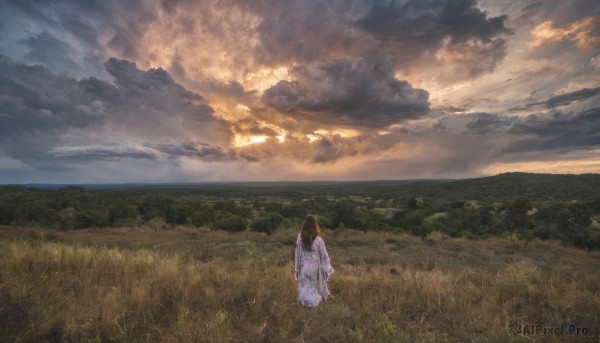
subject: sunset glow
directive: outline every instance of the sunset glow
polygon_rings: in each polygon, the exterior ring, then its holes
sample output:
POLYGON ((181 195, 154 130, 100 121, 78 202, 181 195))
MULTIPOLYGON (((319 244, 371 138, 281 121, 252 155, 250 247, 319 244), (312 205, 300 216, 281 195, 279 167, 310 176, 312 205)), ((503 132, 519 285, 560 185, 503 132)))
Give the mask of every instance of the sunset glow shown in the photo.
POLYGON ((358 1, 353 0, 225 1, 98 1, 54 0, 34 3, 9 0, 0 3, 0 183, 57 182, 180 182, 270 180, 335 180, 470 177, 513 171, 560 173, 600 173, 600 48, 600 2, 583 0, 522 2, 514 0, 358 1))
POLYGON ((263 143, 267 140, 268 136, 242 136, 236 135, 234 139, 234 146, 239 147, 248 146, 246 145, 263 143))

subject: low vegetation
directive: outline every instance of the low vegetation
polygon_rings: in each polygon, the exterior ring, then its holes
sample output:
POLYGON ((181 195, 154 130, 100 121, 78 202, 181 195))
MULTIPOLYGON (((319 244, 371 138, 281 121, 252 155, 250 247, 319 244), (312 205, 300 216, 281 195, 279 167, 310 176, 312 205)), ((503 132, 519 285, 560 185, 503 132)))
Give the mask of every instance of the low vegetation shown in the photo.
POLYGON ((167 230, 149 227, 89 229, 61 232, 13 227, 0 229, 0 341, 135 342, 517 342, 543 341, 554 342, 592 340, 600 327, 600 253, 565 247, 555 241, 519 240, 514 237, 478 240, 455 238, 436 232, 421 238, 402 233, 366 232, 344 229, 325 232, 325 238, 335 271, 329 286, 334 298, 313 309, 305 309, 295 303, 296 283, 292 276, 295 229, 280 229, 270 234, 247 231, 238 233, 180 226, 167 230), (508 326, 513 322, 554 326, 573 324, 588 330, 586 336, 530 335, 511 336, 508 326))
POLYGON ((141 186, 137 185, 69 187, 44 186, 40 188, 17 186, 0 187, 0 225, 25 226, 33 225, 64 230, 95 228, 148 226, 160 228, 182 225, 192 228, 204 227, 235 232, 249 230, 271 234, 281 228, 298 227, 308 213, 317 214, 322 226, 332 230, 348 228, 370 231, 381 231, 412 234, 423 238, 435 230, 453 237, 481 238, 517 236, 521 239, 557 240, 567 245, 590 250, 600 250, 600 175, 554 175, 510 173, 486 178, 451 181, 403 181, 286 183, 220 184, 141 186))

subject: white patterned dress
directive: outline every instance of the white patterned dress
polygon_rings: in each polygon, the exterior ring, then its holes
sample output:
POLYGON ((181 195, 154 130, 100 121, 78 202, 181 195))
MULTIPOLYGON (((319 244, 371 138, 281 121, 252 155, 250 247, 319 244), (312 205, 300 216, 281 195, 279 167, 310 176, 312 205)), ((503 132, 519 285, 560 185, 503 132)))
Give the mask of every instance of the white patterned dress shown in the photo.
POLYGON ((295 264, 295 277, 298 282, 298 296, 297 300, 304 306, 311 307, 317 306, 321 300, 326 300, 330 294, 327 286, 327 282, 334 271, 330 263, 330 260, 323 239, 318 236, 314 239, 312 246, 312 251, 305 250, 302 244, 302 238, 300 233, 296 241, 295 264))

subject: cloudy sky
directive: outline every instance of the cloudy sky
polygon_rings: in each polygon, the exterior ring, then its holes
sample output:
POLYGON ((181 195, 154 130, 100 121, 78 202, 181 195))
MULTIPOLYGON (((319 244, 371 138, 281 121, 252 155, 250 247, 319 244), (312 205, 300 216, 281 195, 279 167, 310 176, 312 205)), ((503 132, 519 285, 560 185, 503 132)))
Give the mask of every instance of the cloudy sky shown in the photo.
POLYGON ((278 180, 342 180, 476 177, 511 171, 566 173, 600 172, 600 2, 596 0, 380 0, 161 0, 4 0, 0 2, 0 184, 41 182, 62 183, 247 181, 278 180))

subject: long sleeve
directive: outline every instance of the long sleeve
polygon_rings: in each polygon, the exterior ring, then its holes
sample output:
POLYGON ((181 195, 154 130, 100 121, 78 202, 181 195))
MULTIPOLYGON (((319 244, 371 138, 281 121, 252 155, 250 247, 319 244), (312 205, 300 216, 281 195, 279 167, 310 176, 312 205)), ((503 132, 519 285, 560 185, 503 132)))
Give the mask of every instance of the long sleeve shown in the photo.
POLYGON ((295 256, 294 277, 297 280, 299 280, 302 267, 302 255, 301 257, 302 251, 302 242, 299 238, 296 243, 295 256))
POLYGON ((320 239, 318 246, 320 258, 320 263, 323 271, 325 272, 326 276, 326 280, 329 280, 334 271, 333 267, 331 266, 330 259, 327 252, 324 241, 320 239))

